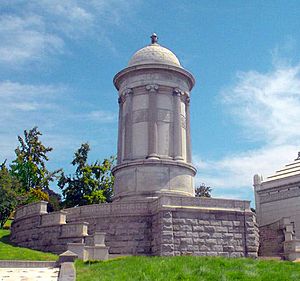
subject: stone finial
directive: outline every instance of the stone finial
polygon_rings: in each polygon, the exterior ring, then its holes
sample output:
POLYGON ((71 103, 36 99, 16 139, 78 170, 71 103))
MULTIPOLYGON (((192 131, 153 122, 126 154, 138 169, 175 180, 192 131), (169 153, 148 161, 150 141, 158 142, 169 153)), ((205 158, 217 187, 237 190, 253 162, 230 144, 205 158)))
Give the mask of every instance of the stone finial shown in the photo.
POLYGON ((255 174, 253 178, 253 182, 254 186, 257 186, 261 184, 262 178, 260 175, 256 174, 255 174))
POLYGON ((151 40, 151 44, 157 44, 158 40, 158 35, 157 37, 156 33, 154 33, 150 36, 151 40))
POLYGON ((73 252, 69 250, 67 250, 67 251, 59 255, 59 258, 58 263, 60 264, 64 262, 74 262, 75 260, 78 256, 78 255, 73 252))

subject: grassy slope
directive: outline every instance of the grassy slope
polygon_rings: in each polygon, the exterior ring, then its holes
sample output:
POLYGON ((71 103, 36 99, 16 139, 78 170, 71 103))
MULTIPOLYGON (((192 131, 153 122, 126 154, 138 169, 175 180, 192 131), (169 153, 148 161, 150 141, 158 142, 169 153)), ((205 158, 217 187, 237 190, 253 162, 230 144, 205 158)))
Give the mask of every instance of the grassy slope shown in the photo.
POLYGON ((76 260, 77 281, 81 281, 85 280, 94 281, 99 280, 104 281, 123 280, 150 280, 160 281, 177 280, 199 280, 222 281, 243 280, 256 281, 281 281, 300 280, 300 264, 289 262, 246 259, 233 259, 218 257, 200 257, 183 256, 170 258, 154 257, 128 257, 108 261, 89 264, 76 260))
MULTIPOLYGON (((184 256, 180 257, 163 258, 161 257, 132 257, 120 258, 108 261, 88 264, 78 260, 76 261, 77 277, 77 281, 94 281, 99 280, 104 281, 123 280, 146 280, 161 281, 177 280, 230 281, 234 280, 255 281, 281 281, 300 280, 300 264, 288 262, 272 261, 245 259, 232 259, 217 257, 199 257, 184 256)), ((9 230, 0 229, 0 260, 6 259, 11 260, 57 260, 58 256, 51 254, 14 246, 9 241, 9 230)))
POLYGON ((19 247, 12 245, 9 241, 9 237, 10 231, 8 230, 0 229, 0 260, 26 260, 47 261, 54 261, 58 259, 58 256, 50 253, 46 253, 25 248, 19 247))

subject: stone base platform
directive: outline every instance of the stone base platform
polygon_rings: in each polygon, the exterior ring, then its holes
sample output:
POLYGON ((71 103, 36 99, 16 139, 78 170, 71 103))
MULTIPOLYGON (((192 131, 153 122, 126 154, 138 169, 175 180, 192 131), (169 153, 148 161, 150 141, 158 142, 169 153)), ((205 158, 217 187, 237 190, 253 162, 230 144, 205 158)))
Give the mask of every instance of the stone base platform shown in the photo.
POLYGON ((88 246, 90 238, 96 232, 106 232, 105 244, 109 247, 109 255, 158 255, 162 256, 185 255, 243 257, 257 257, 258 247, 258 230, 254 214, 250 209, 250 202, 248 201, 207 198, 185 197, 163 195, 156 199, 123 202, 118 202, 77 207, 54 213, 45 213, 45 202, 32 204, 17 210, 15 220, 12 226, 11 240, 18 245, 56 253, 60 253, 66 250, 68 243, 84 243, 88 246))

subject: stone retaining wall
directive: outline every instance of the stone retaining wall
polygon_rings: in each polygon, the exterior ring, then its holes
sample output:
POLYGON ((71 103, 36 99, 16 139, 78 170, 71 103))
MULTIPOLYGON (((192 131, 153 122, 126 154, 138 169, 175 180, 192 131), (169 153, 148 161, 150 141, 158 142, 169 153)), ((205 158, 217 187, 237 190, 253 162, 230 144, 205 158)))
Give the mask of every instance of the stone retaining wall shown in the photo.
POLYGON ((24 206, 16 211, 16 215, 13 223, 11 227, 11 232, 10 241, 20 246, 27 247, 32 249, 41 250, 54 253, 59 254, 67 250, 67 243, 81 243, 86 235, 87 237, 87 224, 83 222, 66 223, 66 213, 62 211, 48 214, 45 211, 47 206, 47 202, 43 202, 34 203, 24 206))
POLYGON ((22 246, 59 253, 65 251, 67 243, 89 243, 89 237, 97 231, 106 232, 105 244, 109 247, 109 254, 156 255, 170 256, 177 255, 218 255, 234 257, 247 256, 256 258, 258 249, 258 231, 254 215, 250 210, 250 205, 248 201, 219 199, 169 196, 164 195, 154 200, 146 200, 135 202, 116 202, 109 204, 100 204, 67 209, 60 212, 47 214, 34 212, 32 216, 23 210, 26 216, 20 216, 17 209, 16 219, 12 226, 12 241, 22 246))
POLYGON ((170 209, 160 211, 156 216, 157 224, 153 226, 157 234, 153 241, 153 248, 154 254, 167 256, 180 255, 220 256, 235 257, 241 257, 245 256, 252 257, 257 257, 258 242, 258 235, 257 226, 253 221, 253 214, 249 212, 248 213, 234 212, 227 212, 216 210, 206 210, 188 209, 184 210, 170 209))

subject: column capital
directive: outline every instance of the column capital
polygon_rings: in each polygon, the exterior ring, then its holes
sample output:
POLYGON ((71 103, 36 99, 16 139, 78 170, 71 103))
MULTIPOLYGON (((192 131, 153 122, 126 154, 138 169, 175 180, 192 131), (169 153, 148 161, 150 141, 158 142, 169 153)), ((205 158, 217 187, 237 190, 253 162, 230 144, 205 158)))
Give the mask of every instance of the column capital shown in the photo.
POLYGON ((133 94, 133 89, 131 88, 126 88, 122 91, 121 95, 126 96, 132 94, 133 94))
POLYGON ((121 95, 118 99, 118 103, 120 104, 124 104, 125 100, 126 100, 124 95, 121 95))
POLYGON ((146 86, 146 90, 150 92, 154 92, 158 91, 159 87, 159 85, 155 84, 149 84, 147 85, 146 86))
POLYGON ((133 95, 133 89, 129 88, 127 88, 123 90, 120 94, 118 101, 119 104, 123 104, 125 101, 127 96, 131 95, 132 93, 133 95))
POLYGON ((179 88, 174 88, 173 90, 173 94, 174 96, 178 96, 181 97, 183 93, 179 88))
POLYGON ((188 107, 190 103, 190 97, 188 92, 184 92, 183 95, 183 100, 188 107))

